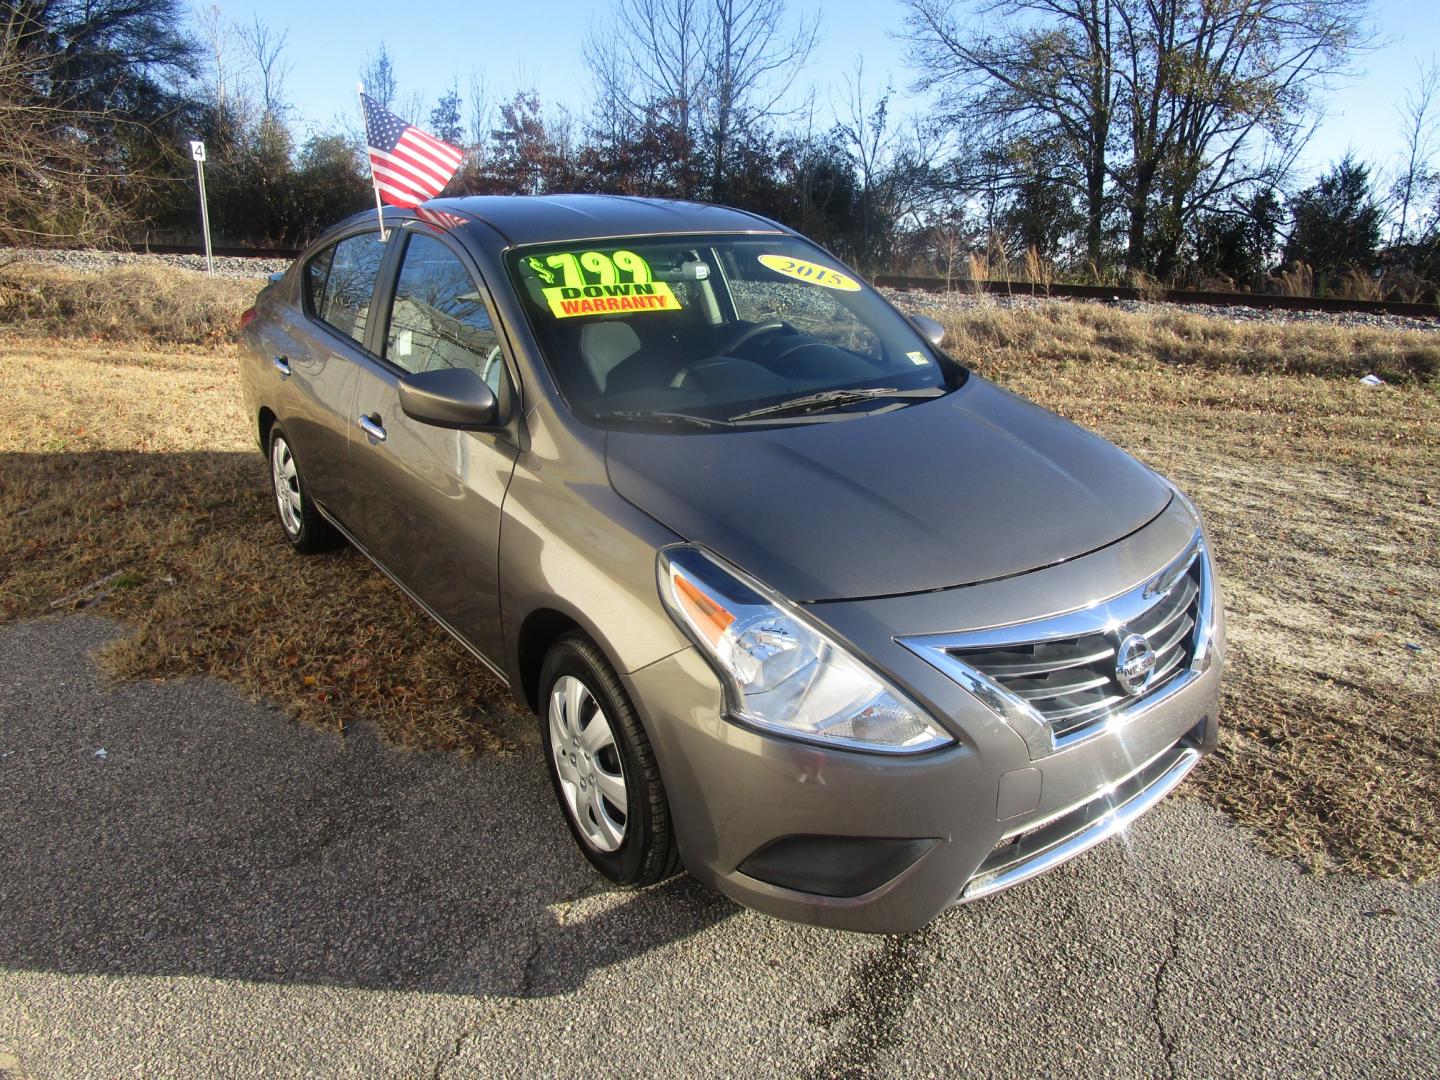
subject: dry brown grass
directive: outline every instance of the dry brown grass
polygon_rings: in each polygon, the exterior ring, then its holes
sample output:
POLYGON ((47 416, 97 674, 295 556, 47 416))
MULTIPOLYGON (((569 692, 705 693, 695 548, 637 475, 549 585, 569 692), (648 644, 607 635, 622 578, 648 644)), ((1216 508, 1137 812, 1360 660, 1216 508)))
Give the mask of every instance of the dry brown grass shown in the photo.
MULTIPOLYGON (((1433 491, 1440 476, 1440 408, 1432 388, 1438 349, 1424 335, 1244 325, 1061 305, 1065 312, 984 310, 947 318, 956 350, 993 378, 1107 435, 1176 479, 1197 499, 1211 524, 1229 613, 1230 659, 1221 752, 1201 770, 1193 789, 1255 829, 1270 849, 1310 864, 1420 880, 1440 871, 1440 607, 1440 516, 1433 491), (1351 378, 1372 369, 1404 384, 1371 390, 1351 378)), ((502 750, 521 730, 507 694, 362 559, 351 552, 303 560, 288 553, 271 517, 263 465, 240 414, 229 352, 138 349, 13 337, 0 343, 6 374, 0 396, 0 617, 13 618, 90 604, 136 627, 101 658, 108 671, 133 678, 214 673, 314 723, 335 728, 364 717, 404 746, 502 750)))
POLYGON ((118 341, 211 346, 236 340, 239 313, 253 302, 263 282, 212 277, 184 269, 152 266, 123 267, 94 273, 79 273, 59 266, 19 263, 0 267, 0 325, 18 331, 118 341))
POLYGON ((0 338, 6 376, 0 398, 8 423, 0 428, 0 619, 90 607, 133 622, 135 631, 102 654, 102 666, 119 677, 160 677, 204 673, 228 679, 310 723, 337 728, 364 716, 400 745, 473 751, 502 749, 515 718, 501 687, 362 558, 348 551, 309 559, 295 558, 279 543, 267 494, 267 475, 241 413, 230 351, 174 353, 0 338))
POLYGON ((982 305, 961 311, 930 311, 947 326, 949 350, 960 359, 1001 375, 1020 374, 1032 368, 1114 366, 1125 367, 1161 365, 1245 374, 1298 374, 1351 380, 1373 372, 1391 382, 1433 381, 1440 376, 1440 332, 1396 331, 1318 323, 1245 322, 1178 311, 1155 314, 1137 314, 1099 305, 1051 301, 1021 308, 982 305))

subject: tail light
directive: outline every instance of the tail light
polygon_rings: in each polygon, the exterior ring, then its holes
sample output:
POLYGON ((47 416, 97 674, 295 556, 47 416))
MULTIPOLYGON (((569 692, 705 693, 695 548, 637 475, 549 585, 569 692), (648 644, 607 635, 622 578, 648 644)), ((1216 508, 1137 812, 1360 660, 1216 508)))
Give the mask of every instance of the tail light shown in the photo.
POLYGON ((256 307, 250 307, 241 313, 239 320, 239 327, 243 330, 255 319, 257 312, 256 307))

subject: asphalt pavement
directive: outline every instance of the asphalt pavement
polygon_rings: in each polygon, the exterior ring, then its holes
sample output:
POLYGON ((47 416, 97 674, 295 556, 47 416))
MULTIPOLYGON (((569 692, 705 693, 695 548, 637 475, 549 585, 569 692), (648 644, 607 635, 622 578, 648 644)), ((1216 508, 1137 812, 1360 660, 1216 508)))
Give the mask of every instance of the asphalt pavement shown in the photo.
POLYGON ((1440 1070, 1440 889, 1304 874, 1294 864, 1262 855, 1245 832, 1192 798, 1170 798, 1123 837, 1009 894, 953 911, 915 935, 882 939, 797 927, 745 911, 683 877, 638 894, 607 890, 571 845, 534 745, 510 757, 472 760, 388 749, 362 727, 343 736, 310 730, 210 679, 107 684, 88 656, 118 630, 100 618, 69 616, 0 627, 0 1078, 108 1077, 824 1076, 1108 1077, 1349 1076, 1434 1077, 1440 1070))

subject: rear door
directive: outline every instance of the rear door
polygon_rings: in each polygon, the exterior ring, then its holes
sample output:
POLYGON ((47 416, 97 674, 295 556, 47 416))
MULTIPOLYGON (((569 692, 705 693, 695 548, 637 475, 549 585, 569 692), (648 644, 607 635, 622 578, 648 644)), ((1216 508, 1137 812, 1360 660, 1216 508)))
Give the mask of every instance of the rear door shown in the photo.
POLYGON ((447 367, 470 367, 488 382, 501 401, 514 400, 512 376, 487 298, 472 265, 458 247, 423 228, 392 231, 390 244, 403 244, 384 322, 371 340, 380 356, 368 354, 357 363, 357 389, 352 411, 349 468, 353 517, 346 524, 369 553, 430 610, 496 665, 503 665, 503 645, 499 630, 498 553, 502 503, 518 452, 504 434, 453 431, 418 423, 401 412, 397 386, 402 375, 447 367))
POLYGON ((286 395, 290 407, 280 417, 296 453, 311 496, 344 523, 350 515, 346 470, 359 360, 366 355, 365 346, 375 289, 386 250, 375 228, 346 235, 311 257, 303 269, 301 283, 303 316, 290 326, 288 348, 276 350, 276 366, 289 371, 282 378, 298 392, 286 395))

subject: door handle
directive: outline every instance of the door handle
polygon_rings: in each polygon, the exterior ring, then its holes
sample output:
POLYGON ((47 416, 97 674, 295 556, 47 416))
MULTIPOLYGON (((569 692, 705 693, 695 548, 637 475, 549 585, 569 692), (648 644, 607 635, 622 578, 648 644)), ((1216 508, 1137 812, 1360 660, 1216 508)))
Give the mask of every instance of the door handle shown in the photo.
POLYGON ((366 433, 369 437, 378 442, 386 441, 387 433, 377 414, 373 416, 361 415, 358 419, 358 424, 366 433))
POLYGON ((291 373, 291 368, 287 357, 282 355, 277 355, 272 358, 272 364, 278 371, 282 377, 288 377, 291 373))

